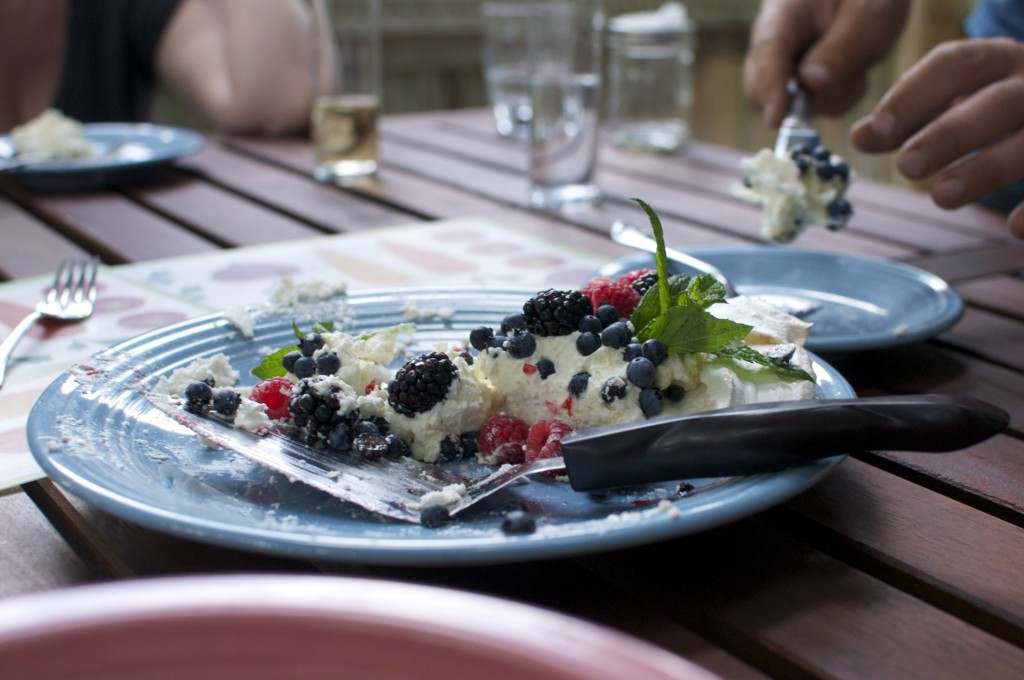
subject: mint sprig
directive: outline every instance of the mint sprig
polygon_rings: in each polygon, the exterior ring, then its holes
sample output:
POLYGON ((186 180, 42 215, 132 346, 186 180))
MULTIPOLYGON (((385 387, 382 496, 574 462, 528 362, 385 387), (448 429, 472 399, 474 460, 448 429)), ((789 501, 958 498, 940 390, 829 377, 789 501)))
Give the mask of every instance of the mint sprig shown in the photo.
POLYGON ((706 353, 732 359, 750 362, 770 368, 783 377, 814 381, 813 377, 802 369, 771 358, 743 343, 752 326, 716 317, 705 310, 714 304, 727 301, 725 287, 711 275, 703 274, 693 277, 670 274, 662 224, 653 209, 641 199, 633 198, 648 216, 657 245, 655 256, 658 285, 647 290, 630 319, 640 342, 650 339, 657 339, 663 342, 671 352, 678 354, 706 353))

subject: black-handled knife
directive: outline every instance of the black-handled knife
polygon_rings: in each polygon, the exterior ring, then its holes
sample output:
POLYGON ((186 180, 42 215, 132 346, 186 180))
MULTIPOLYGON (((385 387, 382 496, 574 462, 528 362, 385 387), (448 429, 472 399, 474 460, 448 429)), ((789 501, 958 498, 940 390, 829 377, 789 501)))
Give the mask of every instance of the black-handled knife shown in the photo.
POLYGON ((980 442, 1006 429, 1010 415, 993 405, 969 397, 949 395, 912 395, 846 399, 762 403, 586 430, 569 435, 562 440, 562 454, 572 487, 581 491, 677 479, 758 474, 806 464, 811 460, 868 450, 890 450, 928 452, 952 452, 980 442))

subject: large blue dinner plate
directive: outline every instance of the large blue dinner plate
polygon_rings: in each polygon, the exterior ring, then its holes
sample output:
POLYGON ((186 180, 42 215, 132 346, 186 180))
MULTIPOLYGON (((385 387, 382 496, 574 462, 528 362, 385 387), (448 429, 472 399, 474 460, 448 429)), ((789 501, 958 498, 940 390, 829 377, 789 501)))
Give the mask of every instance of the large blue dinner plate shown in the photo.
MULTIPOLYGON (((858 352, 894 347, 928 339, 954 325, 963 314, 963 302, 957 293, 939 277, 908 265, 862 256, 765 245, 759 246, 688 248, 687 253, 717 267, 740 294, 763 296, 812 311, 799 315, 813 326, 806 348, 823 355, 858 352)), ((614 278, 634 269, 654 267, 653 255, 640 254, 612 261, 601 268, 598 274, 614 278)), ((678 273, 695 274, 695 270, 674 261, 670 266, 678 273)))
MULTIPOLYGON (((95 157, 90 158, 48 161, 10 170, 9 174, 25 187, 47 191, 80 191, 132 182, 142 177, 142 173, 151 167, 168 163, 199 151, 205 142, 200 133, 188 129, 143 123, 90 123, 83 125, 83 137, 93 147, 95 157)), ((10 135, 1 135, 0 140, 0 157, 8 157, 15 151, 10 135)))
MULTIPOLYGON (((58 484, 114 515, 160 531, 210 543, 286 556, 396 565, 460 565, 519 561, 594 552, 648 543, 716 527, 778 504, 818 482, 843 459, 834 457, 778 473, 714 480, 689 480, 694 490, 681 494, 678 482, 637 490, 591 494, 573 492, 567 483, 542 476, 498 493, 441 528, 431 529, 381 518, 301 484, 294 483, 231 452, 206 448, 194 435, 153 407, 133 386, 145 386, 200 357, 224 352, 250 385, 257 380, 247 373, 267 351, 294 342, 293 319, 302 326, 315 320, 342 319, 350 332, 364 332, 419 318, 412 351, 426 349, 441 341, 462 341, 477 325, 497 325, 510 310, 518 309, 534 291, 499 289, 390 289, 344 296, 315 305, 257 310, 240 322, 238 315, 213 314, 158 329, 111 347, 65 373, 44 391, 30 414, 27 437, 36 460, 58 484), (522 506, 539 515, 538 531, 526 536, 508 536, 501 531, 502 516, 509 508, 522 506), (252 338, 238 331, 252 321, 252 338)), ((855 396, 849 384, 830 365, 815 359, 818 395, 823 399, 855 396)))

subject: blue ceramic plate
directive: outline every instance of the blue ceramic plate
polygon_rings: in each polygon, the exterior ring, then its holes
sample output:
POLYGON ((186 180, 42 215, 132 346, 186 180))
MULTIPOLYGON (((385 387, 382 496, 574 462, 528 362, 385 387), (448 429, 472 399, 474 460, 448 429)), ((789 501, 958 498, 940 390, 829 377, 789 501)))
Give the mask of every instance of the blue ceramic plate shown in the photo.
MULTIPOLYGON (((964 313, 962 299, 948 284, 937 276, 910 266, 868 257, 767 246, 692 248, 687 253, 714 265, 729 279, 739 294, 773 297, 782 307, 798 310, 798 316, 814 324, 806 347, 819 354, 849 353, 893 347, 928 339, 954 325, 964 313)), ((654 267, 653 256, 641 254, 613 261, 602 267, 598 273, 612 278, 634 269, 654 267)), ((691 274, 696 272, 684 265, 672 263, 676 272, 691 274)))
MULTIPOLYGON (((9 174, 21 184, 32 189, 55 191, 85 190, 134 182, 144 177, 144 172, 153 166, 164 164, 197 152, 204 144, 204 137, 193 130, 142 123, 91 123, 83 125, 83 136, 93 147, 95 158, 42 162, 10 170, 9 174)), ((10 135, 0 136, 0 157, 10 157, 15 150, 10 135)))
MULTIPOLYGON (((780 503, 819 481, 843 459, 835 457, 778 473, 716 480, 690 480, 695 489, 682 495, 677 482, 626 492, 576 493, 565 483, 542 476, 494 495, 438 530, 381 518, 263 468, 231 452, 210 449, 127 386, 148 383, 202 356, 223 352, 244 375, 270 349, 293 343, 292 318, 305 327, 314 320, 345 319, 349 332, 363 332, 407 321, 410 307, 421 311, 413 350, 424 350, 439 341, 462 341, 476 325, 497 325, 509 310, 517 309, 534 291, 499 289, 404 289, 344 296, 316 306, 254 312, 254 337, 248 339, 237 331, 238 316, 210 315, 155 330, 101 352, 55 381, 40 397, 29 417, 28 437, 35 459, 56 482, 109 513, 157 530, 215 544, 287 556, 397 565, 460 565, 520 561, 595 552, 648 543, 721 525, 780 503), (526 536, 506 536, 500 529, 503 512, 522 505, 538 515, 538 531, 526 536), (449 311, 427 317, 426 310, 449 311)), ((830 365, 814 362, 821 398, 854 397, 850 386, 830 365)), ((243 382, 254 383, 256 378, 243 375, 243 382)))

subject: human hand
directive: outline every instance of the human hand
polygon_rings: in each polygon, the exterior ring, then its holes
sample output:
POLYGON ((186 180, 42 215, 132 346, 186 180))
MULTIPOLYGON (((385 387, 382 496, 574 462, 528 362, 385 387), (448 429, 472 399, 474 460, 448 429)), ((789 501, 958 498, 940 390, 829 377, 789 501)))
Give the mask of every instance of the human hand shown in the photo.
POLYGON ((813 114, 838 115, 847 111, 862 97, 867 88, 867 74, 870 68, 886 54, 899 36, 906 21, 910 0, 764 0, 751 32, 750 46, 744 64, 744 89, 747 100, 763 112, 766 124, 777 128, 790 105, 785 83, 795 75, 809 95, 813 114))
MULTIPOLYGON (((930 194, 937 205, 949 209, 960 207, 1024 176, 1024 48, 1024 44, 1004 37, 949 42, 936 47, 902 76, 883 97, 873 113, 853 126, 850 136, 855 147, 868 152, 882 152, 898 149, 897 170, 910 180, 923 180, 931 177, 930 194)), ((1008 224, 1013 234, 1024 238, 1024 207, 1023 203, 1009 215, 1008 224)))

